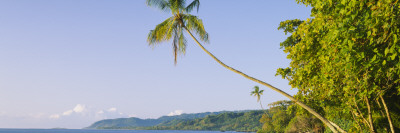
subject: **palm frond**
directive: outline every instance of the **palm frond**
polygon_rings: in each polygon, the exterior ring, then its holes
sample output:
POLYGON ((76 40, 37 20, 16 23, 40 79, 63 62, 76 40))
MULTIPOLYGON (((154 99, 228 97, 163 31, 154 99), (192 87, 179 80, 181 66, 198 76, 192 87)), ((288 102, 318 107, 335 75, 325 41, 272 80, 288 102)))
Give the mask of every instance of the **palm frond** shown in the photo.
POLYGON ((195 0, 185 7, 186 3, 186 0, 146 0, 147 5, 157 7, 163 10, 168 10, 172 12, 173 16, 167 19, 161 23, 156 26, 154 30, 151 30, 148 36, 147 40, 150 46, 155 46, 154 44, 160 43, 164 41, 167 41, 173 38, 172 42, 172 46, 173 50, 175 65, 177 62, 177 56, 182 53, 185 54, 187 41, 186 40, 183 31, 184 27, 191 31, 195 32, 199 36, 199 40, 206 42, 208 42, 208 34, 205 30, 202 21, 195 16, 186 13, 192 11, 195 7, 198 10, 200 4, 199 0, 195 0))
POLYGON ((182 30, 180 31, 179 40, 179 44, 178 42, 179 46, 178 44, 179 50, 180 52, 184 54, 186 53, 186 46, 187 42, 185 38, 182 30))
POLYGON ((254 88, 253 88, 256 93, 259 93, 259 86, 254 86, 254 88))
POLYGON ((174 28, 174 38, 172 43, 173 47, 174 61, 175 65, 177 62, 177 56, 180 54, 185 54, 186 52, 186 44, 187 42, 183 34, 182 28, 178 26, 179 27, 174 28))
POLYGON ((185 6, 184 8, 186 1, 187 0, 169 0, 169 2, 167 2, 171 5, 170 7, 172 12, 177 13, 181 11, 182 10, 184 10, 185 6))
POLYGON ((195 16, 188 14, 184 14, 186 15, 182 15, 184 16, 182 17, 186 24, 186 26, 189 30, 193 31, 199 36, 201 41, 206 42, 206 43, 209 42, 208 38, 208 34, 205 30, 203 23, 201 19, 197 18, 197 16, 195 16))
POLYGON ((152 29, 148 35, 147 42, 148 40, 149 45, 151 45, 165 41, 170 39, 172 35, 171 29, 176 25, 176 22, 172 16, 156 26, 154 30, 153 31, 152 29))
MULTIPOLYGON (((166 38, 164 39, 169 40, 170 40, 170 37, 171 39, 173 32, 174 34, 173 30, 177 28, 178 26, 179 28, 179 23, 176 21, 175 16, 171 22, 170 20, 168 31, 166 33, 166 38)), ((173 17, 169 18, 172 19, 172 18, 173 17)))
POLYGON ((194 0, 193 2, 188 5, 185 9, 185 12, 189 13, 190 12, 195 8, 197 8, 197 12, 198 12, 200 4, 200 1, 198 0, 194 0))
POLYGON ((146 0, 146 4, 149 6, 157 7, 158 8, 164 11, 170 11, 171 7, 170 9, 170 3, 166 2, 168 1, 162 0, 146 0))

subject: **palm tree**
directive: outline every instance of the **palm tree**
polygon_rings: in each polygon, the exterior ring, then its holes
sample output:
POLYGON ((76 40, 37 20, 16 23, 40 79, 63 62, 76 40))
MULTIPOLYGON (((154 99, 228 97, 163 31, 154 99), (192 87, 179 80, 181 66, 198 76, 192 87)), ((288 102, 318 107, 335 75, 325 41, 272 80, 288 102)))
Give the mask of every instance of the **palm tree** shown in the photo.
POLYGON ((252 89, 254 89, 254 91, 252 91, 250 95, 256 97, 257 97, 257 102, 259 102, 262 109, 264 109, 260 100, 261 95, 263 95, 263 91, 265 90, 259 90, 259 88, 260 87, 256 86, 252 89))
POLYGON ((200 4, 199 0, 195 0, 186 6, 186 0, 146 0, 146 5, 156 7, 164 11, 172 13, 172 16, 156 26, 154 30, 151 30, 148 36, 147 40, 150 46, 154 46, 158 43, 170 40, 173 37, 172 45, 174 54, 174 60, 176 65, 177 58, 177 54, 185 53, 186 49, 186 40, 183 33, 183 30, 187 30, 186 31, 198 45, 198 46, 222 66, 238 74, 243 76, 248 79, 268 87, 274 90, 288 98, 314 115, 327 125, 333 132, 337 133, 337 129, 341 132, 346 132, 335 124, 329 121, 311 108, 305 104, 297 100, 292 96, 281 90, 267 83, 252 77, 225 64, 217 58, 210 52, 206 49, 203 46, 194 36, 192 32, 196 33, 199 37, 202 42, 208 42, 208 34, 205 30, 203 25, 202 20, 190 14, 189 13, 195 8, 199 9, 200 4))
POLYGON ((199 36, 201 41, 208 42, 208 34, 205 30, 201 19, 187 13, 191 12, 195 7, 199 8, 199 0, 195 0, 186 7, 184 7, 185 3, 185 0, 169 0, 168 2, 164 0, 147 0, 147 5, 159 7, 161 10, 168 11, 172 12, 173 16, 158 24, 154 30, 151 30, 148 36, 148 41, 150 46, 153 46, 158 43, 169 40, 173 37, 172 48, 173 46, 174 59, 175 65, 177 61, 177 54, 185 53, 186 49, 186 40, 183 33, 183 29, 188 30, 195 31, 199 36))

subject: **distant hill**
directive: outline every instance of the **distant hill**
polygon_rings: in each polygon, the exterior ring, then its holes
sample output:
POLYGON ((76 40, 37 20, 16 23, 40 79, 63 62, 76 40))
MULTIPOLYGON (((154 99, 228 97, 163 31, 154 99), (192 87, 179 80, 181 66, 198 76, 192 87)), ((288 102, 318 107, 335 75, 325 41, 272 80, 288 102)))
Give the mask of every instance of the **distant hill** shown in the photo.
POLYGON ((202 118, 208 115, 214 115, 222 113, 228 111, 223 111, 219 112, 208 112, 200 113, 188 114, 184 114, 173 116, 163 116, 157 119, 142 119, 133 117, 129 118, 125 118, 109 119, 101 120, 94 123, 88 127, 85 128, 90 129, 132 129, 138 127, 148 127, 155 126, 161 123, 170 121, 175 120, 190 120, 198 118, 202 118))
POLYGON ((118 129, 122 128, 135 127, 142 127, 153 126, 158 124, 162 122, 162 120, 156 119, 142 119, 133 117, 131 118, 123 118, 113 119, 109 119, 98 121, 92 124, 91 126, 87 127, 87 129, 112 129, 116 128, 118 129))
POLYGON ((262 125, 259 121, 265 112, 263 111, 249 111, 247 112, 226 112, 215 115, 209 115, 203 118, 199 118, 191 120, 175 120, 164 122, 150 128, 146 128, 144 129, 163 130, 203 130, 226 131, 256 131, 260 129, 262 125))
POLYGON ((92 124, 92 125, 86 128, 91 129, 127 129, 150 130, 212 130, 235 131, 256 131, 262 125, 259 121, 264 111, 253 111, 247 110, 245 111, 232 111, 210 112, 189 114, 185 114, 174 116, 163 116, 157 119, 152 119, 128 118, 108 119, 99 121, 92 124))

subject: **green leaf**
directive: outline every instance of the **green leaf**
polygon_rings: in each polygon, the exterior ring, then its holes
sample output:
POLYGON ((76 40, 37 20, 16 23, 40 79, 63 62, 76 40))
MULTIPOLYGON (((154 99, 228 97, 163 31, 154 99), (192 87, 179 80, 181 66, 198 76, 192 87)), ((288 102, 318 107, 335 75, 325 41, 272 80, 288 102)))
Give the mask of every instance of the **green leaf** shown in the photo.
POLYGON ((348 41, 349 49, 352 50, 353 42, 349 40, 348 41))
POLYGON ((345 0, 341 0, 341 4, 345 5, 346 3, 346 1, 345 0))
POLYGON ((373 40, 375 39, 372 37, 371 36, 369 44, 373 44, 375 42, 373 40))
POLYGON ((389 50, 389 53, 395 53, 395 49, 396 45, 392 45, 389 50))
POLYGON ((384 55, 385 53, 385 57, 389 52, 389 48, 385 48, 384 55))
POLYGON ((395 60, 395 59, 397 55, 397 53, 394 53, 393 55, 392 53, 391 60, 395 60))
POLYGON ((374 53, 378 53, 378 49, 376 47, 373 51, 374 53))
POLYGON ((386 65, 386 61, 385 59, 382 63, 382 65, 386 65))
POLYGON ((376 56, 375 54, 371 60, 370 59, 371 62, 375 61, 376 57, 376 56))

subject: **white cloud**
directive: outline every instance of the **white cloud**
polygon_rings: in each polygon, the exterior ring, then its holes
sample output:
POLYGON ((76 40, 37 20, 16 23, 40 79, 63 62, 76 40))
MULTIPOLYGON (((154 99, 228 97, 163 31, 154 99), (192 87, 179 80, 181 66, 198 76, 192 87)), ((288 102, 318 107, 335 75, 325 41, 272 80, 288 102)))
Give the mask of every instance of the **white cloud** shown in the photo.
POLYGON ((59 119, 60 117, 60 115, 58 114, 52 114, 54 115, 50 115, 49 118, 52 119, 59 119))
POLYGON ((95 113, 97 114, 103 114, 104 112, 105 111, 101 110, 97 112, 95 113))
POLYGON ((128 117, 137 117, 137 115, 135 114, 132 114, 128 115, 128 117))
POLYGON ((73 113, 82 113, 87 110, 86 106, 81 104, 77 104, 72 110, 68 110, 63 112, 62 115, 64 116, 68 116, 72 114, 73 113))
POLYGON ((108 108, 108 112, 116 112, 118 110, 114 107, 113 107, 109 109, 108 108))
POLYGON ((68 116, 66 115, 71 115, 74 111, 73 110, 69 110, 62 113, 64 114, 61 115, 68 116))
POLYGON ((74 112, 79 113, 80 113, 86 110, 86 109, 85 105, 77 104, 73 110, 74 112))
MULTIPOLYGON (((91 108, 83 104, 78 104, 73 108, 71 109, 58 114, 46 115, 45 119, 50 120, 55 124, 53 125, 59 124, 61 125, 67 121, 74 124, 72 125, 77 125, 72 127, 76 128, 81 128, 89 125, 96 121, 104 119, 124 118, 137 116, 135 115, 128 115, 118 111, 116 107, 112 107, 107 109, 99 109, 91 108), (78 125, 80 125, 83 127, 78 127, 78 125)), ((69 128, 71 127, 67 127, 65 128, 69 128)))
POLYGON ((124 113, 118 111, 117 108, 113 107, 111 108, 110 108, 104 111, 104 110, 97 111, 95 115, 96 119, 100 119, 99 120, 103 119, 107 119, 122 118, 124 117, 125 118, 130 116, 124 114, 124 113))
POLYGON ((31 113, 26 115, 28 116, 26 117, 36 118, 37 119, 42 118, 47 116, 43 113, 31 113))
POLYGON ((0 110, 0 127, 19 128, 23 128, 17 125, 24 125, 26 129, 26 127, 30 127, 50 128, 56 127, 71 128, 81 128, 86 127, 95 122, 104 119, 124 118, 133 117, 137 115, 127 115, 134 113, 130 112, 126 114, 122 112, 115 107, 101 108, 95 108, 87 105, 81 104, 76 104, 76 105, 59 112, 47 113, 38 113, 30 112, 32 113, 13 114, 0 110), (43 125, 48 125, 45 127, 43 125))
POLYGON ((183 110, 175 110, 174 112, 170 112, 167 116, 181 115, 183 112, 183 110))

